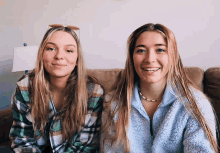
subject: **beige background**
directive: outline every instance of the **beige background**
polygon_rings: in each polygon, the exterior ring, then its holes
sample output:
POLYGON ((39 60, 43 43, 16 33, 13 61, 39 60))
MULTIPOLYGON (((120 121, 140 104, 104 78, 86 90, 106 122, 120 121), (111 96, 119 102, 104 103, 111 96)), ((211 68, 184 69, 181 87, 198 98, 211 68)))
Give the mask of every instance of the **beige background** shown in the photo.
POLYGON ((86 0, 38 0, 6 0, 4 6, 0 6, 0 87, 0 109, 9 105, 11 95, 15 88, 15 83, 18 78, 24 72, 11 74, 13 54, 13 48, 22 46, 24 42, 30 45, 39 45, 42 38, 47 29, 49 24, 57 23, 74 25, 80 27, 80 38, 84 54, 85 62, 87 67, 93 69, 123 68, 126 57, 126 41, 131 32, 143 24, 151 22, 156 23, 162 23, 173 31, 176 37, 180 54, 182 58, 184 66, 196 66, 205 70, 210 67, 220 66, 220 29, 220 8, 220 0, 186 0, 182 1, 172 0, 86 0))

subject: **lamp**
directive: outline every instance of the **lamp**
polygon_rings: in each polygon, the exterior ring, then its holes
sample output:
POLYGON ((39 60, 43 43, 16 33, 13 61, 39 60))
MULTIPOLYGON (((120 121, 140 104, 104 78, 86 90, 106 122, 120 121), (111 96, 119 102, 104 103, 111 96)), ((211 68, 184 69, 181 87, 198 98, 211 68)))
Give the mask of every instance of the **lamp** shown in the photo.
POLYGON ((36 60, 37 59, 37 55, 39 47, 40 46, 27 46, 26 42, 25 44, 24 42, 24 47, 15 47, 14 50, 13 65, 12 72, 23 71, 25 71, 25 74, 29 72, 27 71, 30 70, 34 69, 36 60))

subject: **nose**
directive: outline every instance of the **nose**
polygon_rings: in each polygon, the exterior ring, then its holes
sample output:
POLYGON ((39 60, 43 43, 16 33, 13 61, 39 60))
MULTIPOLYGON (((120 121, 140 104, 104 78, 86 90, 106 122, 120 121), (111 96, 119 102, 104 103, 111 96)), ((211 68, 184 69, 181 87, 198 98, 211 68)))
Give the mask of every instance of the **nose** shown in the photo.
POLYGON ((156 61, 157 54, 156 54, 154 50, 152 50, 148 51, 145 55, 145 60, 143 60, 147 63, 151 63, 156 61))
POLYGON ((55 58, 56 59, 63 59, 64 55, 64 51, 61 50, 63 49, 59 49, 56 51, 55 58))

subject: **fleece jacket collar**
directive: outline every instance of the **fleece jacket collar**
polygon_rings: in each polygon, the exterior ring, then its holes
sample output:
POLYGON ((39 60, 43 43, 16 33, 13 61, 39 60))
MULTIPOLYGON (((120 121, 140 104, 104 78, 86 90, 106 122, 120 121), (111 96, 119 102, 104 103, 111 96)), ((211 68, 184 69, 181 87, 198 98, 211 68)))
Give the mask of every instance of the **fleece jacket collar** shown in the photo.
MULTIPOLYGON (((160 107, 165 107, 171 104, 176 100, 177 100, 176 94, 175 90, 171 90, 171 86, 167 85, 166 86, 162 102, 161 101, 160 107)), ((132 106, 139 109, 144 110, 144 108, 141 101, 141 98, 138 91, 138 84, 140 83, 136 82, 134 86, 132 101, 132 106)))

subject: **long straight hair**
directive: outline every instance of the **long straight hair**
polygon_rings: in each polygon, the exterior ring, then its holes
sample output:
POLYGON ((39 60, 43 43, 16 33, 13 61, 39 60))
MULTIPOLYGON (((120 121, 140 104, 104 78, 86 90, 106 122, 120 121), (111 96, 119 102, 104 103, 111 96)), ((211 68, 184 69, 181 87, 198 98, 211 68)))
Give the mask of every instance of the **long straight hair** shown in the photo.
POLYGON ((43 63, 43 53, 47 42, 54 32, 61 31, 66 32, 73 36, 76 42, 77 46, 77 52, 78 54, 77 63, 74 69, 68 79, 65 90, 64 101, 63 99, 64 104, 62 110, 64 110, 61 116, 62 120, 62 133, 63 139, 67 140, 71 139, 71 137, 76 131, 80 131, 85 121, 85 117, 87 110, 87 102, 88 98, 87 89, 87 77, 86 71, 84 65, 83 59, 80 42, 77 36, 74 31, 66 27, 54 27, 49 29, 45 34, 39 48, 35 68, 29 75, 30 79, 29 89, 31 106, 31 114, 33 118, 33 126, 35 131, 39 130, 44 135, 45 126, 48 121, 49 117, 49 104, 51 97, 50 85, 49 74, 45 69, 43 63))
POLYGON ((127 43, 128 50, 127 54, 127 58, 125 68, 122 72, 121 76, 118 82, 116 82, 112 89, 111 93, 112 97, 109 103, 105 102, 104 108, 107 113, 107 119, 105 122, 103 130, 106 134, 106 138, 104 140, 104 144, 110 138, 111 145, 116 144, 123 144, 125 153, 130 152, 130 147, 128 137, 128 133, 129 121, 131 109, 131 103, 133 92, 134 84, 139 78, 134 68, 133 55, 136 43, 137 40, 142 33, 148 31, 155 31, 160 32, 165 39, 168 47, 168 55, 170 63, 170 67, 167 76, 167 84, 173 86, 175 91, 177 91, 177 97, 180 97, 179 101, 180 100, 186 108, 187 110, 191 112, 193 116, 197 119, 201 126, 204 130, 207 137, 214 151, 218 153, 218 147, 216 139, 212 132, 203 115, 197 104, 196 100, 193 94, 190 89, 192 87, 196 88, 194 84, 188 78, 185 71, 180 57, 178 51, 175 37, 173 33, 166 27, 160 24, 154 24, 150 23, 142 26, 135 30, 129 37, 127 43), (112 137, 111 133, 110 135, 111 131, 108 127, 113 125, 115 134, 112 137), (115 111, 111 109, 113 101, 117 103, 115 111), (183 98, 185 98, 189 101, 189 105, 186 105, 183 98), (115 116, 117 116, 117 121, 114 120, 115 116))

